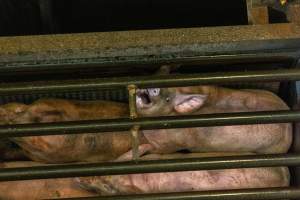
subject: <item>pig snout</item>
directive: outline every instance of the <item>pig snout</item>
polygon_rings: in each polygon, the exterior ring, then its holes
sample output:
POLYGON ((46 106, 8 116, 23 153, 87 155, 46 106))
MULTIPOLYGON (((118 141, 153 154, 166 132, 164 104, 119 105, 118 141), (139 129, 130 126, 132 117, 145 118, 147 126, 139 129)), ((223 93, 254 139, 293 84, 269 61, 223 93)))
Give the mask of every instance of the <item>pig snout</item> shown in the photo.
POLYGON ((143 109, 145 108, 149 108, 153 107, 154 103, 158 101, 160 96, 161 91, 160 88, 152 88, 148 89, 141 89, 137 90, 136 102, 137 108, 143 109))

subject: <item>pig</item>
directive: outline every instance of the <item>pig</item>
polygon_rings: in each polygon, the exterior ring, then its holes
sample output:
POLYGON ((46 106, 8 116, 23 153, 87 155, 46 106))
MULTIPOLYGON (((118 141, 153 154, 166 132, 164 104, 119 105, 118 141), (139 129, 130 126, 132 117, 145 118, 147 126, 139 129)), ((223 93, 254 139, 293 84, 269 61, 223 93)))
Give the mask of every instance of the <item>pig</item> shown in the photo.
MULTIPOLYGON (((42 136, 11 138, 11 140, 17 143, 23 150, 25 155, 34 161, 48 163, 86 162, 100 162, 115 159, 126 152, 131 148, 131 138, 130 134, 119 132, 113 132, 115 133, 94 134, 64 135, 42 136)), ((35 123, 58 122, 84 120, 90 120, 116 118, 128 116, 128 105, 121 103, 105 101, 72 101, 60 99, 41 99, 30 105, 26 105, 17 103, 13 103, 2 106, 1 108, 4 113, 1 120, 6 124, 20 124, 35 123)))
MULTIPOLYGON (((165 193, 180 192, 206 191, 217 190, 250 189, 259 188, 288 187, 290 183, 290 175, 287 167, 269 167, 265 168, 254 168, 236 169, 214 170, 202 170, 196 171, 174 172, 139 174, 104 176, 85 177, 83 178, 75 178, 80 186, 85 189, 92 192, 96 192, 100 195, 105 196, 121 195, 140 194, 165 193)), ((142 160, 179 159, 186 158, 191 158, 195 157, 199 158, 203 157, 224 156, 238 155, 238 153, 197 153, 185 154, 179 153, 166 155, 152 154, 145 155, 146 152, 150 152, 153 147, 149 144, 144 144, 139 147, 139 153, 144 155, 139 158, 142 160)), ((130 160, 132 152, 128 152, 117 159, 117 162, 128 160, 130 160)), ((247 153, 242 154, 247 156, 247 153)))
MULTIPOLYGON (((162 130, 145 130, 142 132, 148 143, 155 147, 152 153, 172 153, 177 151, 186 150, 193 152, 250 152, 260 154, 275 154, 286 153, 290 148, 292 141, 292 127, 290 123, 281 123, 277 124, 249 125, 208 127, 174 129, 162 130)), ((270 92, 262 90, 237 90, 214 86, 195 86, 193 87, 163 88, 138 89, 137 94, 136 103, 138 115, 142 117, 186 115, 190 115, 218 113, 251 112, 260 111, 289 110, 289 107, 277 96, 270 92)))
MULTIPOLYGON (((31 200, 42 199, 65 198, 70 198, 91 197, 96 195, 96 194, 85 190, 79 187, 74 178, 65 178, 63 179, 49 179, 17 181, 4 182, 0 182, 0 199, 5 200, 22 200, 26 199, 31 200)), ((43 164, 34 162, 27 161, 25 162, 13 162, 1 163, 0 166, 2 168, 17 168, 37 166, 41 166, 43 164)))

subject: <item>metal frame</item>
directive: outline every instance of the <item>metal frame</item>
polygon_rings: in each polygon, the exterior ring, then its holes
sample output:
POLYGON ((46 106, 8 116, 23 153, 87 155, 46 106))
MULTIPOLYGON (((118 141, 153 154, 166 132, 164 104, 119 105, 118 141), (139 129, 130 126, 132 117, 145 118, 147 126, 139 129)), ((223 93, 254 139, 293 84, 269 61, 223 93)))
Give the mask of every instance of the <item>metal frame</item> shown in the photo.
POLYGON ((115 65, 167 64, 174 63, 206 62, 214 60, 223 60, 246 59, 260 58, 264 59, 277 58, 292 58, 299 57, 300 33, 300 29, 298 25, 291 23, 285 23, 283 24, 276 24, 245 26, 236 26, 201 28, 175 29, 140 31, 111 32, 103 33, 74 34, 58 35, 53 36, 17 37, 12 38, 6 37, 0 38, 0 70, 1 74, 6 73, 37 71, 56 71, 92 67, 100 68, 115 65))

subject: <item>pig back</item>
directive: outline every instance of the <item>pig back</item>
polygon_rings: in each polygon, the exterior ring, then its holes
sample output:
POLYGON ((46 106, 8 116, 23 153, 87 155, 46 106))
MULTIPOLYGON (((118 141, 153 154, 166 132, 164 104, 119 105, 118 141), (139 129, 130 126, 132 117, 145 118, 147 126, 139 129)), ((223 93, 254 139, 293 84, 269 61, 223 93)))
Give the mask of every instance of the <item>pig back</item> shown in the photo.
MULTIPOLYGON (((130 136, 124 133, 114 132, 115 133, 95 134, 62 135, 52 136, 40 136, 17 138, 11 139, 14 141, 24 150, 25 154, 33 160, 51 163, 86 161, 103 161, 112 159, 127 151, 131 146, 130 136)), ((55 99, 44 99, 27 106, 25 110, 17 115, 7 123, 12 124, 40 123, 53 122, 88 120, 105 119, 109 119, 121 117, 126 117, 128 114, 127 104, 103 101, 84 102, 78 101, 71 101, 55 99)), ((14 107, 15 110, 19 109, 19 105, 6 105, 6 107, 14 107)))
MULTIPOLYGON (((292 124, 288 123, 277 123, 275 124, 263 124, 251 125, 229 126, 220 127, 200 128, 199 130, 204 132, 207 140, 212 149, 208 151, 213 150, 225 151, 226 149, 230 151, 252 152, 265 154, 278 153, 286 153, 290 148, 292 141, 292 124)), ((210 91, 210 93, 207 105, 203 110, 199 110, 198 114, 217 113, 251 112, 262 111, 289 110, 289 108, 283 100, 273 93, 265 90, 236 90, 218 87, 207 87, 205 91, 210 91)))

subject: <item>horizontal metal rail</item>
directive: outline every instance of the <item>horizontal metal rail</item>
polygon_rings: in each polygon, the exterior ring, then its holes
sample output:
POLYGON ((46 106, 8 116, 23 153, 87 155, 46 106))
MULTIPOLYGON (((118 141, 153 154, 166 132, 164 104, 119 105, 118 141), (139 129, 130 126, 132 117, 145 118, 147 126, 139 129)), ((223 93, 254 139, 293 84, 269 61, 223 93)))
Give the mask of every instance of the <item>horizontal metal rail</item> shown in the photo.
POLYGON ((224 157, 202 158, 195 158, 151 161, 140 161, 118 162, 110 163, 88 164, 79 164, 57 165, 41 166, 21 168, 14 168, 0 169, 0 181, 28 180, 37 179, 62 178, 73 177, 99 176, 108 175, 134 174, 143 173, 171 172, 182 171, 208 170, 221 169, 244 168, 269 167, 282 166, 300 166, 300 154, 285 154, 283 155, 258 155, 242 156, 224 157))
POLYGON ((5 84, 0 84, 0 95, 30 93, 52 92, 73 91, 93 90, 106 89, 125 88, 129 85, 135 85, 140 88, 159 87, 194 86, 206 84, 214 84, 238 82, 249 82, 280 81, 293 81, 300 80, 300 69, 286 69, 284 70, 256 71, 239 72, 217 73, 209 73, 189 75, 173 75, 138 77, 130 77, 95 79, 76 80, 66 81, 58 81, 36 82, 23 83, 5 84))
POLYGON ((190 62, 189 56, 198 57, 193 59, 198 62, 204 60, 211 60, 214 62, 217 56, 230 57, 237 60, 244 55, 250 55, 257 61, 256 57, 262 57, 271 61, 268 57, 275 54, 279 56, 287 55, 298 56, 300 31, 298 25, 291 23, 278 23, 274 24, 243 26, 209 27, 154 30, 128 31, 123 31, 96 33, 72 34, 50 35, 23 37, 0 37, 0 66, 7 67, 4 71, 9 71, 16 72, 16 70, 32 71, 48 70, 61 70, 65 69, 66 65, 77 65, 80 63, 84 68, 88 65, 94 63, 98 68, 100 66, 105 67, 112 64, 123 65, 159 64, 177 63, 190 62), (12 65, 17 66, 9 69, 12 65))
POLYGON ((177 128, 198 127, 223 126, 228 125, 240 125, 259 124, 282 123, 295 122, 300 121, 300 111, 271 111, 267 112, 232 113, 218 114, 209 114, 190 116, 172 116, 162 117, 140 118, 131 119, 127 118, 123 119, 112 119, 89 121, 65 122, 34 124, 28 124, 10 125, 0 126, 0 138, 15 137, 33 136, 56 135, 92 133, 110 132, 117 131, 127 131, 136 126, 140 127, 140 130, 169 129, 177 128))
POLYGON ((300 198, 300 188, 271 188, 269 189, 258 189, 236 190, 219 191, 197 192, 176 193, 160 194, 151 194, 120 196, 108 196, 96 197, 78 198, 74 198, 62 199, 65 200, 272 200, 293 199, 300 198))

